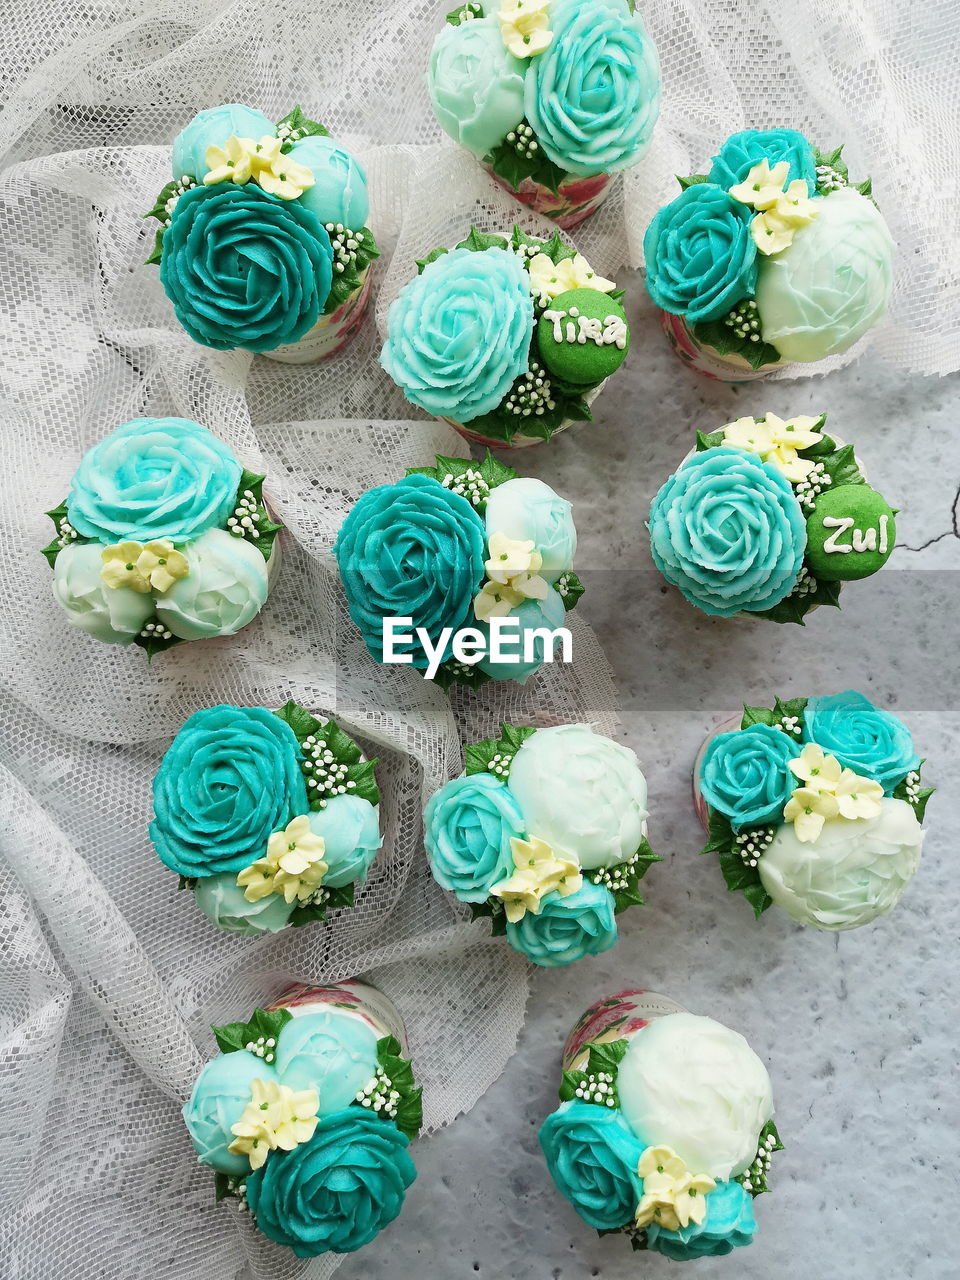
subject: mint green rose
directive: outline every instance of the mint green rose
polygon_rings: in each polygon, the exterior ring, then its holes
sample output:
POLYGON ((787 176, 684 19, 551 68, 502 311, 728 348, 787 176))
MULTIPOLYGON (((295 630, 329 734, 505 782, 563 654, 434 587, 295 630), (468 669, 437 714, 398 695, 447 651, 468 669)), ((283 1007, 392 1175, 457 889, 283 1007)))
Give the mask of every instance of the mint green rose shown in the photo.
POLYGON ((570 503, 541 480, 531 477, 516 477, 494 487, 488 497, 485 513, 485 522, 488 538, 497 532, 504 533, 512 539, 533 542, 543 561, 538 573, 553 585, 564 571, 572 569, 577 543, 577 536, 570 503))
POLYGON ((184 640, 194 640, 234 634, 248 624, 259 612, 266 600, 269 586, 266 559, 256 546, 221 529, 210 529, 182 550, 189 563, 189 572, 156 600, 156 614, 172 634, 184 640))
POLYGON ((248 936, 277 932, 287 926, 296 902, 287 903, 282 894, 270 894, 254 902, 247 900, 244 890, 237 884, 236 872, 224 872, 200 878, 197 883, 194 894, 196 905, 214 924, 226 931, 248 936))
POLYGON ((130 644, 154 612, 154 600, 151 594, 137 592, 128 587, 108 588, 99 575, 103 565, 100 543, 68 544, 57 555, 54 567, 53 593, 71 624, 104 643, 130 644))
POLYGON ((427 77, 427 87, 439 123, 447 134, 480 158, 504 140, 507 133, 519 124, 524 114, 524 63, 507 52, 495 15, 454 25, 446 24, 434 40, 427 77))

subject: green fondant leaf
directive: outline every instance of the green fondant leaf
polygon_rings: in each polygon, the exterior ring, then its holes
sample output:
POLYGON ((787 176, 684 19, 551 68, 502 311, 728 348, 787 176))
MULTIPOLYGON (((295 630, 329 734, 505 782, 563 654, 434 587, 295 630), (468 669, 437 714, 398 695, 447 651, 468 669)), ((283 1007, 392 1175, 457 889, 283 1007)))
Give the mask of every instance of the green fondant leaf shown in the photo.
POLYGON ((696 452, 702 452, 712 448, 722 446, 724 442, 724 435, 723 431, 716 431, 708 433, 696 432, 696 452))
POLYGON ((820 459, 826 472, 831 478, 833 487, 855 484, 865 484, 866 482, 858 466, 853 445, 845 445, 833 452, 824 456, 820 459))
POLYGON ((422 1126, 422 1089, 416 1086, 411 1062, 402 1056, 402 1047, 394 1036, 386 1036, 377 1041, 377 1062, 391 1082, 391 1087, 400 1094, 395 1117, 391 1118, 383 1111, 378 1113, 383 1120, 392 1122, 411 1140, 417 1136, 422 1126))
POLYGON ((709 176, 704 174, 696 174, 687 176, 675 175, 678 182, 682 190, 685 190, 691 186, 709 182, 709 176))
POLYGON ((838 608, 841 582, 829 582, 817 579, 815 591, 802 595, 790 595, 771 609, 755 615, 777 623, 793 623, 804 625, 805 615, 818 605, 838 608))
POLYGON ((476 252, 482 252, 494 247, 504 249, 509 247, 508 241, 501 235, 484 233, 471 224, 470 232, 467 238, 454 247, 458 249, 466 249, 476 252))
POLYGON ((755 918, 759 918, 761 914, 771 906, 773 901, 760 882, 745 887, 743 891, 745 897, 754 910, 755 918))
POLYGON ((284 1008, 269 1011, 257 1008, 248 1022, 238 1022, 212 1028, 221 1052, 226 1053, 244 1049, 249 1042, 256 1043, 260 1037, 276 1039, 281 1029, 291 1018, 290 1011, 284 1008))
POLYGON ((872 199, 873 194, 871 178, 867 178, 863 182, 856 184, 852 184, 855 190, 866 197, 872 199))
MULTIPOLYGON (((535 728, 528 726, 511 726, 505 723, 501 727, 501 736, 496 739, 489 739, 467 746, 465 750, 465 770, 467 775, 491 771, 490 766, 494 755, 513 756, 526 740, 536 732, 535 728)), ((509 765, 503 773, 494 775, 505 781, 509 775, 509 765)))
POLYGON ((282 125, 288 126, 291 131, 296 130, 301 137, 320 136, 330 137, 329 131, 322 124, 306 117, 298 104, 287 115, 277 122, 278 128, 282 125))
POLYGON ((778 697, 775 700, 774 710, 775 722, 779 722, 786 718, 797 718, 802 729, 805 711, 808 701, 806 697, 783 700, 778 697))
POLYGON ((468 0, 468 2, 447 13, 445 21, 450 25, 459 26, 465 21, 483 17, 484 13, 482 5, 473 0, 468 0), (470 17, 464 18, 465 10, 469 13, 470 17))
MULTIPOLYGON (((152 632, 148 637, 141 634, 135 636, 132 643, 143 649, 149 662, 156 654, 164 652, 185 642, 174 635, 166 639, 156 632, 152 632)), ((159 623, 159 619, 155 615, 144 624, 145 627, 148 623, 159 623)))
POLYGON ((776 348, 761 339, 755 342, 748 337, 740 338, 731 327, 721 318, 717 320, 700 322, 691 326, 693 334, 697 341, 716 350, 720 356, 735 354, 745 359, 753 370, 759 370, 765 366, 778 363, 781 357, 776 348))
POLYGON ((316 734, 320 727, 321 722, 313 716, 297 703, 291 700, 283 707, 273 713, 279 718, 289 725, 300 743, 307 737, 316 734))
POLYGON ((448 660, 439 667, 433 682, 445 692, 449 690, 452 685, 457 684, 462 685, 473 693, 492 678, 476 664, 466 666, 454 660, 448 660))
POLYGON ((379 804, 380 794, 375 777, 374 769, 377 759, 363 761, 349 765, 345 778, 346 782, 353 782, 356 786, 349 788, 350 794, 366 800, 372 805, 379 804))
POLYGON ((572 247, 561 238, 559 231, 555 229, 551 238, 544 247, 544 251, 552 260, 556 264, 576 256, 576 249, 572 247))
POLYGON ((479 467, 480 474, 490 489, 492 489, 508 480, 518 478, 519 474, 516 470, 495 458, 488 448, 486 454, 479 467))
POLYGON ((913 807, 917 818, 921 825, 924 820, 927 804, 929 799, 936 789, 931 787, 921 789, 917 800, 913 807))
POLYGON ((562 1102, 576 1099, 576 1090, 589 1083, 589 1076, 597 1077, 601 1072, 612 1076, 612 1082, 604 1082, 609 1088, 596 1091, 599 1096, 591 1094, 581 1100, 590 1105, 596 1105, 608 1109, 607 1097, 613 1096, 615 1105, 619 1105, 616 1083, 619 1066, 629 1047, 629 1040, 625 1038, 611 1042, 589 1042, 583 1046, 587 1051, 587 1061, 583 1070, 563 1072, 559 1093, 562 1102))
MULTIPOLYGON (((755 1160, 745 1172, 737 1176, 736 1180, 744 1186, 747 1181, 751 1182, 750 1193, 753 1198, 770 1191, 764 1165, 755 1160)), ((774 1122, 770 1120, 762 1129, 758 1139, 758 1152, 765 1151, 770 1153, 784 1149, 774 1122), (768 1148, 766 1144, 768 1138, 773 1138, 773 1144, 768 1148)))
POLYGON ((425 258, 416 260, 416 264, 418 269, 418 274, 422 274, 425 268, 431 263, 449 252, 446 247, 437 247, 430 251, 425 258))
POLYGON ((623 888, 613 889, 601 877, 604 873, 600 871, 592 873, 599 878, 593 882, 607 888, 613 894, 615 905, 615 914, 619 914, 630 906, 644 905, 645 901, 639 891, 639 883, 653 864, 664 860, 653 851, 645 836, 633 859, 605 869, 606 875, 615 880, 621 880, 626 882, 623 888))
POLYGON ((556 589, 560 595, 567 613, 575 609, 585 590, 583 583, 576 573, 571 569, 565 571, 558 580, 556 589))
POLYGON ((297 905, 289 918, 289 924, 296 928, 318 921, 322 922, 326 920, 329 911, 355 906, 355 895, 356 881, 342 886, 325 890, 327 895, 323 901, 297 905))
POLYGON ((708 842, 700 852, 703 854, 728 852, 733 849, 735 841, 732 825, 726 817, 715 809, 708 807, 708 842))
POLYGON ((769 725, 774 725, 778 718, 772 709, 759 707, 745 706, 740 728, 747 729, 756 724, 769 725))
MULTIPOLYGON (((545 187, 555 195, 559 195, 559 189, 568 176, 567 172, 552 162, 540 146, 531 157, 520 154, 514 145, 504 140, 485 156, 484 161, 500 179, 515 191, 519 190, 524 180, 528 179, 545 187)), ((527 121, 521 121, 519 128, 525 125, 527 121)))
POLYGON ((222 1172, 216 1172, 214 1181, 215 1189, 215 1201, 218 1203, 231 1194, 231 1190, 230 1179, 228 1175, 222 1172))
MULTIPOLYGON (((515 225, 511 237, 511 244, 514 249, 525 248, 532 248, 540 252, 546 252, 548 242, 540 238, 529 235, 520 227, 515 225)), ((528 266, 528 259, 524 259, 524 264, 528 266)))
POLYGON ((159 227, 155 233, 154 243, 149 256, 145 261, 145 265, 159 264, 162 257, 162 249, 164 233, 164 227, 159 227))
POLYGON ((272 521, 263 501, 262 488, 266 476, 243 469, 236 497, 235 508, 248 493, 256 505, 255 511, 252 515, 253 527, 244 531, 243 538, 259 550, 265 559, 269 560, 277 534, 283 529, 283 525, 272 521))
POLYGON ((487 917, 491 922, 491 936, 496 937, 506 935, 506 918, 502 903, 498 900, 489 898, 482 903, 468 903, 471 914, 471 921, 487 917))
POLYGON ((169 215, 166 209, 166 203, 172 197, 179 186, 179 177, 172 179, 163 187, 151 209, 143 215, 144 219, 154 218, 165 223, 169 215))

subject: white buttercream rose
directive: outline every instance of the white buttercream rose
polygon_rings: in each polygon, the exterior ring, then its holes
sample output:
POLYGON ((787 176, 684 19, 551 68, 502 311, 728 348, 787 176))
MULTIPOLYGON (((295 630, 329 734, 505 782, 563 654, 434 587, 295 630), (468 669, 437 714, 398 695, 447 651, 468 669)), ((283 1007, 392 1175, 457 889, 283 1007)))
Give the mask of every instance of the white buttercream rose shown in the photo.
POLYGON ((880 814, 870 819, 828 821, 815 841, 800 842, 792 825, 781 826, 760 860, 758 868, 763 886, 774 902, 799 923, 827 930, 846 930, 866 924, 891 911, 919 866, 924 833, 911 806, 905 801, 888 797, 880 801, 880 814))
POLYGON ((249 542, 219 529, 211 529, 183 548, 189 565, 188 574, 156 600, 156 614, 172 634, 184 640, 193 640, 233 634, 249 623, 262 608, 268 593, 268 565, 261 552, 249 542))
POLYGON ((100 576, 103 567, 102 546, 98 543, 66 545, 57 555, 54 567, 53 594, 67 615, 69 622, 102 642, 130 644, 154 612, 153 597, 127 587, 113 588, 107 586, 100 576))
POLYGON ((760 1132, 773 1115, 771 1083, 765 1066, 742 1035, 709 1018, 684 1012, 658 1018, 633 1036, 618 1072, 617 1084, 622 1114, 637 1137, 647 1146, 670 1146, 690 1169, 724 1181, 744 1171, 756 1157, 760 1132))

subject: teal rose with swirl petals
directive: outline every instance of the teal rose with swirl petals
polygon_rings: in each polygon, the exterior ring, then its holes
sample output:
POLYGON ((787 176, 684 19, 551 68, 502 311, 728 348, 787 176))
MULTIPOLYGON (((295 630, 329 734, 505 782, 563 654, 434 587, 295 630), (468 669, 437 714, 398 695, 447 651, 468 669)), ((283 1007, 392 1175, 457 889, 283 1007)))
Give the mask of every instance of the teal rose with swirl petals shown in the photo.
POLYGON ((767 130, 748 129, 732 135, 723 145, 718 155, 713 158, 708 180, 727 190, 745 180, 751 168, 763 160, 767 161, 771 169, 778 163, 785 161, 790 165, 787 182, 803 178, 806 182, 810 196, 816 193, 816 160, 814 150, 803 134, 787 127, 767 130))
POLYGON ((209 528, 224 525, 234 507, 243 469, 226 446, 205 428, 195 422, 177 418, 141 418, 121 425, 85 453, 74 475, 67 501, 69 523, 83 536, 108 545, 130 539, 144 543, 156 539, 170 539, 178 544, 195 538, 209 528))
MULTIPOLYGON (((429 477, 413 474, 395 484, 376 487, 364 493, 345 519, 333 549, 344 586, 350 616, 357 625, 372 656, 383 662, 383 618, 410 617, 413 623, 401 629, 414 635, 420 626, 436 641, 445 626, 457 631, 473 623, 473 601, 483 579, 486 544, 484 524, 469 502, 429 477)), ((396 652, 411 652, 414 667, 425 668, 429 660, 418 640, 405 645, 396 643, 396 652)))
POLYGON ((649 521, 652 557, 661 574, 692 604, 713 616, 730 617, 742 611, 762 613, 789 595, 798 578, 806 546, 806 522, 791 485, 777 468, 739 449, 719 447, 695 454, 661 487, 652 505, 649 521))
POLYGON ((684 316, 690 324, 717 319, 729 312, 737 303, 754 293, 757 279, 757 250, 749 226, 756 212, 711 183, 697 183, 684 190, 676 199, 658 211, 643 237, 647 289, 654 303, 665 312, 684 316))
POLYGON ((266 708, 220 705, 197 712, 186 721, 163 758, 153 783, 154 817, 149 831, 161 860, 174 871, 189 878, 239 871, 266 853, 269 836, 309 809, 300 762, 299 744, 291 728, 266 708))
POLYGON ((835 695, 809 698, 805 709, 803 737, 805 742, 814 742, 860 776, 872 779, 879 783, 889 796, 908 772, 919 769, 921 762, 914 748, 912 737, 906 725, 891 713, 875 706, 863 695, 853 690, 835 695))
POLYGON ((544 52, 533 58, 525 80, 525 113, 546 156, 566 172, 582 177, 624 170, 637 162, 649 145, 659 112, 661 80, 657 52, 639 15, 631 13, 624 0, 560 0, 550 6, 549 19, 554 38, 544 52))
POLYGON ((462 22, 458 25, 445 24, 434 40, 427 77, 427 86, 437 119, 445 132, 480 159, 504 140, 505 136, 522 121, 524 113, 524 77, 526 65, 506 50, 496 15, 462 22))
POLYGON ((408 1138, 392 1123, 353 1106, 321 1118, 311 1139, 289 1151, 276 1150, 246 1181, 246 1198, 260 1230, 270 1239, 293 1250, 298 1257, 313 1257, 327 1252, 350 1253, 367 1244, 401 1212, 406 1192, 417 1174, 407 1150, 408 1138))
POLYGON ((557 1187, 587 1223, 599 1231, 615 1230, 631 1222, 643 1193, 637 1167, 645 1147, 629 1129, 618 1110, 580 1101, 567 1101, 544 1121, 538 1134, 549 1171, 557 1187))
POLYGON ((514 253, 495 247, 479 252, 458 248, 434 260, 401 290, 388 311, 388 336, 379 358, 383 367, 403 391, 409 401, 433 415, 450 417, 463 424, 498 407, 517 378, 527 371, 534 313, 529 276, 514 253))
POLYGON ((511 792, 503 781, 488 773, 480 773, 451 780, 430 798, 424 812, 424 840, 433 875, 439 884, 465 902, 484 902, 493 885, 513 873, 514 863, 510 840, 525 835, 523 816, 511 792))
POLYGON ((558 967, 590 955, 599 954, 613 946, 617 936, 614 896, 605 888, 585 879, 576 893, 564 897, 556 892, 547 893, 542 900, 539 915, 527 910, 519 922, 506 924, 507 941, 532 962, 543 967, 558 967))
POLYGON ((691 1220, 687 1226, 674 1231, 665 1230, 653 1222, 647 1229, 647 1244, 649 1248, 675 1261, 684 1261, 704 1257, 724 1256, 738 1247, 750 1245, 756 1232, 756 1223, 751 1196, 736 1180, 718 1183, 705 1197, 707 1209, 703 1222, 699 1224, 691 1220))
POLYGON ((251 184, 240 186, 227 182, 192 188, 179 197, 163 237, 159 276, 179 321, 194 340, 212 348, 266 351, 300 340, 320 319, 331 287, 333 254, 329 236, 320 220, 297 200, 282 200, 251 184))
POLYGON ((790 735, 772 726, 757 724, 746 729, 724 733, 713 738, 705 753, 700 772, 700 790, 709 806, 724 815, 737 830, 783 821, 783 811, 794 789, 801 784, 789 767, 790 761, 799 755, 799 748, 790 735))

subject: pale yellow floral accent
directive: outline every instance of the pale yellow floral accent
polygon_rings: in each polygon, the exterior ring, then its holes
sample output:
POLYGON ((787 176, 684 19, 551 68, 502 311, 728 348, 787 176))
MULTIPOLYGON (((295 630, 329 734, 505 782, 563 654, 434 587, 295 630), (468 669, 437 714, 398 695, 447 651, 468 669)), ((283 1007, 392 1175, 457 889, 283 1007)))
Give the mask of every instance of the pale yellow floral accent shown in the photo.
POLYGON ((512 609, 522 603, 524 597, 508 585, 487 581, 474 600, 474 614, 479 621, 487 621, 494 617, 506 617, 512 609))
POLYGON ((746 417, 737 419, 723 428, 724 444, 757 453, 763 461, 771 462, 793 483, 803 480, 816 465, 813 459, 800 458, 798 450, 812 446, 822 440, 822 433, 811 429, 820 420, 804 415, 784 421, 774 414, 768 412, 762 420, 746 417))
POLYGON ((502 532, 495 532, 490 536, 488 544, 490 557, 485 563, 486 576, 493 582, 507 584, 515 575, 526 572, 535 572, 542 567, 542 555, 536 550, 533 540, 514 540, 502 532))
POLYGON ((784 810, 784 821, 793 822, 796 836, 800 842, 814 841, 820 834, 827 820, 838 819, 854 820, 877 817, 880 813, 883 790, 879 784, 843 767, 835 756, 827 754, 817 743, 807 743, 798 757, 789 761, 789 768, 805 785, 794 790, 784 810))
POLYGON ((615 282, 598 276, 580 253, 556 263, 544 252, 534 256, 529 263, 530 284, 531 292, 542 300, 551 300, 570 290, 589 287, 602 293, 611 293, 616 287, 615 282))
POLYGON ((638 1174, 643 1180, 643 1195, 635 1212, 635 1225, 639 1231, 654 1222, 665 1229, 674 1231, 687 1226, 691 1221, 698 1224, 702 1223, 706 1214, 706 1195, 716 1187, 716 1181, 707 1174, 693 1174, 671 1147, 646 1148, 642 1154, 638 1166, 638 1174))
POLYGON ((527 58, 543 52, 554 38, 549 26, 548 12, 550 0, 506 0, 498 14, 500 34, 508 51, 517 58, 527 58))
POLYGON ((251 181, 258 183, 264 190, 283 199, 296 199, 307 189, 314 185, 314 176, 310 169, 281 152, 282 140, 265 134, 258 143, 248 138, 230 137, 222 148, 215 145, 208 147, 205 158, 210 170, 203 179, 205 185, 213 185, 226 181, 241 185, 251 181))
POLYGON ((289 1151, 312 1137, 318 1121, 319 1095, 315 1089, 296 1091, 278 1082, 254 1078, 251 1082, 251 1098, 238 1121, 230 1128, 235 1137, 227 1149, 232 1153, 248 1156, 252 1171, 263 1165, 271 1151, 278 1149, 289 1151))
POLYGON ((792 758, 788 763, 791 772, 810 787, 816 790, 833 792, 841 777, 842 767, 836 757, 826 754, 818 744, 811 742, 804 746, 799 756, 792 758))
POLYGON ((514 862, 514 872, 508 877, 492 887, 490 893, 504 901, 507 920, 512 923, 518 923, 527 911, 539 915, 544 895, 555 890, 563 897, 575 893, 582 887, 582 876, 578 863, 532 834, 527 841, 513 836, 510 843, 514 862))
POLYGON ((752 219, 750 226, 751 234, 759 252, 768 256, 781 252, 792 243, 794 236, 794 227, 780 216, 774 209, 767 212, 761 213, 752 219))
POLYGON ((255 902, 271 894, 282 894, 287 903, 306 900, 321 884, 329 866, 324 860, 325 840, 311 831, 308 815, 300 815, 291 820, 283 831, 273 833, 268 840, 267 854, 239 872, 236 881, 248 901, 255 902))
POLYGON ((127 588, 145 594, 151 591, 151 584, 139 567, 138 562, 143 550, 142 544, 134 541, 126 541, 103 549, 101 554, 103 565, 100 571, 100 577, 107 586, 114 589, 127 588))
POLYGON ((189 564, 186 557, 180 552, 176 550, 173 543, 167 540, 159 540, 145 544, 137 562, 137 567, 141 574, 147 579, 154 590, 161 594, 167 591, 178 580, 187 576, 189 572, 189 564))
POLYGON ((819 202, 809 197, 807 182, 803 179, 794 179, 785 189, 774 206, 774 210, 778 217, 787 223, 797 227, 811 223, 819 214, 819 202))
POLYGON ((750 205, 759 212, 751 222, 751 234, 759 251, 768 256, 784 251, 792 243, 796 230, 814 220, 819 214, 818 203, 809 197, 807 182, 803 179, 795 179, 785 186, 790 168, 788 161, 781 161, 771 168, 766 158, 752 167, 744 181, 730 189, 729 194, 742 203, 750 205))
POLYGON ((828 791, 820 791, 810 787, 802 787, 794 790, 784 809, 784 818, 787 823, 793 823, 795 834, 799 842, 813 842, 820 834, 826 820, 839 817, 839 807, 835 795, 828 791))
POLYGON ((494 532, 489 539, 489 557, 484 566, 488 579, 474 600, 474 613, 478 620, 486 621, 493 617, 505 617, 525 599, 546 599, 550 585, 537 572, 542 566, 542 554, 536 550, 533 540, 516 540, 501 532, 494 532))
POLYGON ((790 165, 788 161, 780 161, 771 168, 767 159, 763 159, 752 167, 743 182, 729 189, 729 194, 735 199, 760 211, 772 208, 782 196, 785 183, 789 175, 790 165))
POLYGON ((857 775, 853 770, 844 769, 834 793, 836 797, 841 817, 850 820, 866 819, 876 817, 881 813, 881 802, 884 796, 883 788, 879 783, 857 775))

